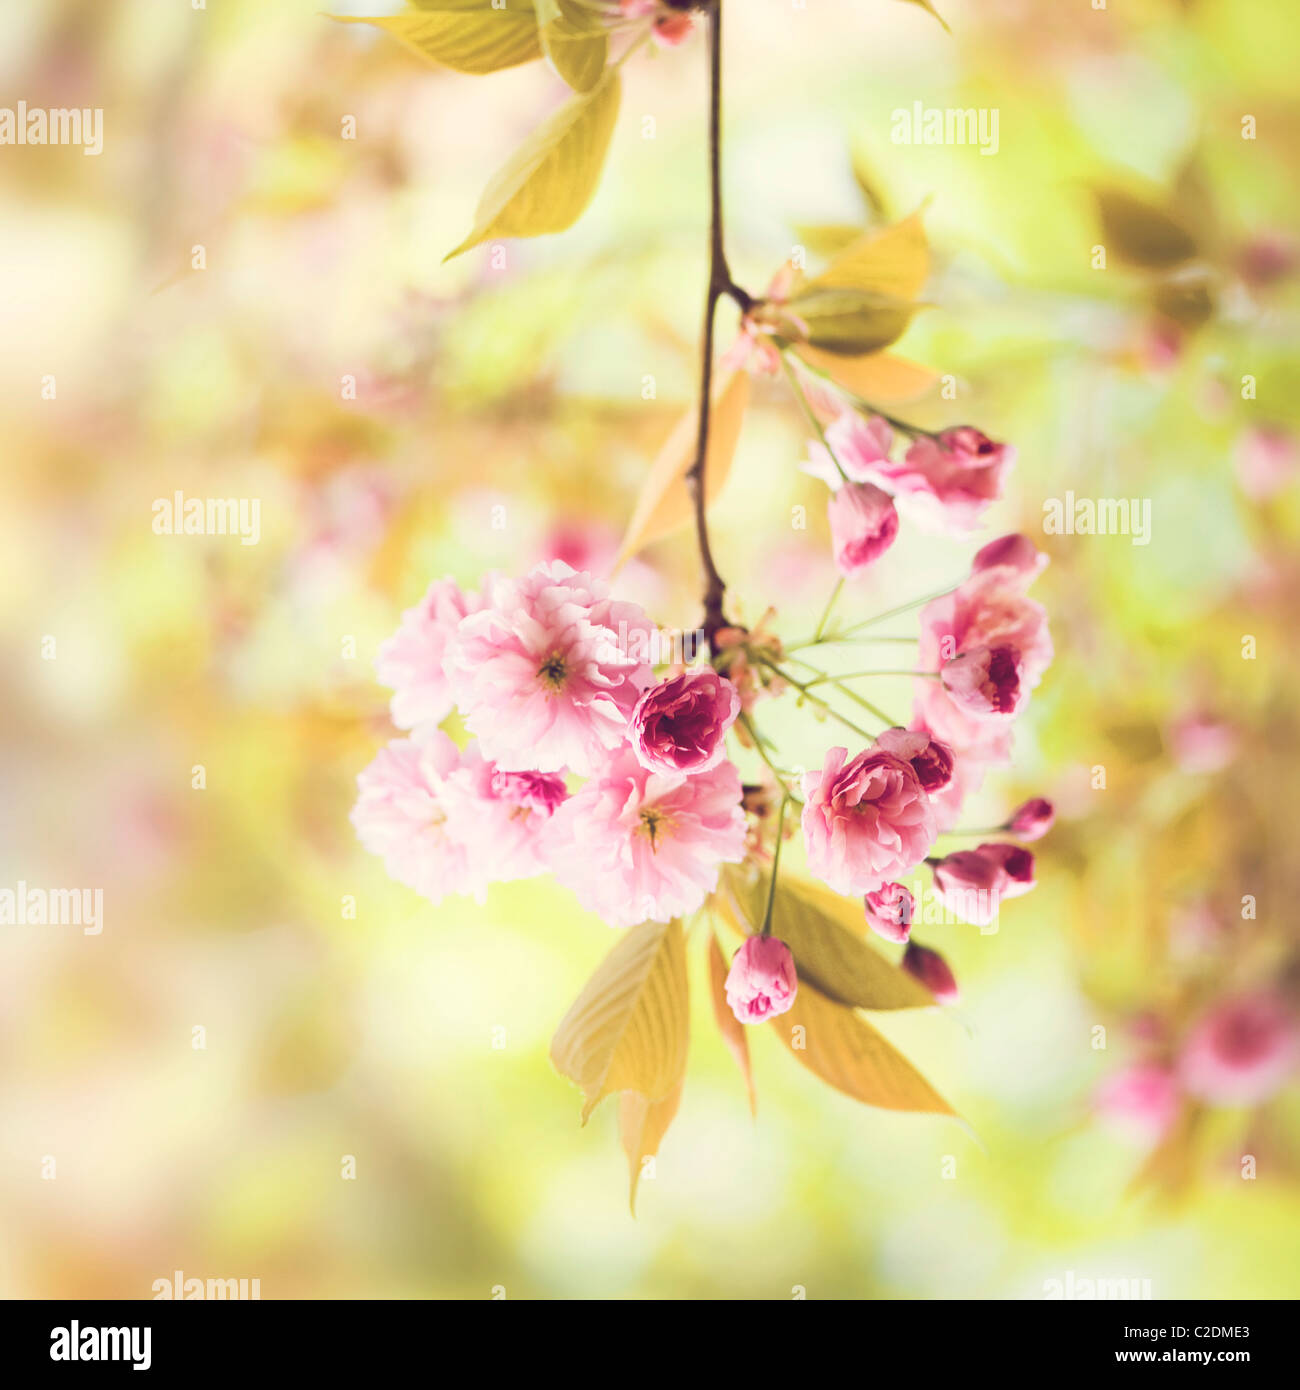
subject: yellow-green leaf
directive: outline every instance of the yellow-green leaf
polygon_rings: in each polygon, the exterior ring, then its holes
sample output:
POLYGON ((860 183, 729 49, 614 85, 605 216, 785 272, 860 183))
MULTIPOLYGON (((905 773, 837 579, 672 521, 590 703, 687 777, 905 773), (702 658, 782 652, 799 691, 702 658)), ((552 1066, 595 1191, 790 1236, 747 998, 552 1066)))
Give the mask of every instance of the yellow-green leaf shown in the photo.
POLYGON ((751 1114, 756 1117, 756 1094, 745 1026, 736 1017, 726 999, 725 983, 728 972, 728 965, 716 936, 710 930, 709 943, 709 959, 711 994, 714 1015, 724 1042, 735 1060, 745 1082, 751 1114))
POLYGON ((505 8, 493 8, 489 0, 440 0, 438 5, 385 17, 329 16, 339 22, 368 24, 386 31, 423 59, 466 73, 483 75, 534 60, 542 56, 537 21, 530 0, 510 0, 505 8))
POLYGON ((956 1115, 949 1104, 934 1090, 926 1079, 869 1023, 849 1007, 831 1000, 805 981, 800 981, 792 1009, 770 1021, 797 1060, 821 1079, 855 1099, 883 1109, 956 1115))
MULTIPOLYGON (((865 918, 861 900, 844 898, 817 882, 780 874, 773 903, 772 934, 787 944, 794 958, 799 981, 808 982, 839 1003, 868 1009, 889 1010, 934 1006, 934 997, 915 978, 884 958, 865 940, 865 918)), ((766 907, 770 878, 768 874, 739 867, 724 869, 719 899, 724 910, 730 906, 736 918, 750 933, 760 931, 766 907)))
POLYGON ((785 306, 787 314, 800 320, 802 340, 833 353, 854 356, 873 353, 891 344, 902 336, 920 306, 908 300, 872 291, 820 287, 804 289, 785 306))
POLYGON ((1169 269, 1197 255, 1197 243, 1191 232, 1169 213, 1154 203, 1118 188, 1102 188, 1094 190, 1105 242, 1122 259, 1145 269, 1169 269))
POLYGON ((577 220, 595 192, 618 112, 621 88, 617 71, 608 68, 591 92, 576 95, 536 129, 490 180, 480 200, 472 232, 444 260, 451 258, 486 240, 499 237, 536 236, 565 230, 577 220))
POLYGON ((544 51, 557 72, 575 91, 586 92, 592 89, 600 79, 608 58, 608 36, 598 11, 589 11, 570 0, 558 0, 558 16, 541 28, 541 40, 544 51))
POLYGON ((688 996, 683 932, 679 921, 666 924, 649 922, 626 931, 589 981, 560 1024, 550 1047, 553 1065, 579 1087, 584 1094, 583 1124, 603 1097, 616 1091, 635 1090, 653 1102, 664 1099, 677 1087, 684 1073, 688 1040, 688 996))
POLYGON ((889 405, 915 401, 932 390, 939 375, 930 369, 893 354, 882 352, 853 356, 833 353, 804 344, 797 344, 794 349, 799 358, 813 369, 826 375, 838 386, 870 404, 889 405))
POLYGON ((914 299, 921 291, 930 272, 930 252, 920 209, 899 222, 882 230, 861 235, 838 252, 822 272, 808 281, 800 293, 820 289, 837 288, 865 291, 904 300, 914 299))
POLYGON ((836 223, 819 224, 798 224, 793 228, 799 244, 817 256, 830 256, 841 252, 858 241, 862 234, 862 227, 856 224, 836 223))
POLYGON ((949 26, 943 18, 934 7, 930 0, 905 0, 905 3, 911 3, 925 10, 933 16, 942 26, 947 32, 951 33, 949 26))
POLYGON ((628 1159, 630 1183, 629 1206, 634 1216, 638 1184, 645 1167, 644 1159, 657 1155, 660 1145, 679 1108, 684 1082, 679 1080, 675 1088, 661 1100, 651 1101, 637 1091, 625 1091, 621 1094, 619 1115, 621 1142, 628 1159))
MULTIPOLYGON (((621 565, 644 546, 673 532, 692 517, 694 506, 685 478, 695 458, 698 427, 697 412, 692 410, 683 415, 660 450, 642 488, 620 548, 617 564, 621 565)), ((749 396, 749 376, 742 370, 735 370, 721 382, 711 404, 709 440, 705 465, 705 504, 711 504, 719 494, 730 471, 749 396)))

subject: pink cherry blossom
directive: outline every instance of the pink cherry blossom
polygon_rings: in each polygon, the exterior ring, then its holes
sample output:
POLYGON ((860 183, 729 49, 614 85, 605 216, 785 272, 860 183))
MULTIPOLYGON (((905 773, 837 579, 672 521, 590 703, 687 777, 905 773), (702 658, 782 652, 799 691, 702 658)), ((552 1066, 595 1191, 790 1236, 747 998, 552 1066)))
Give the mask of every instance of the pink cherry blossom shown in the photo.
POLYGON ((1098 1113, 1117 1129, 1137 1139, 1153 1141, 1166 1132, 1176 1117, 1180 1104, 1176 1080, 1170 1069, 1155 1062, 1140 1062, 1127 1067, 1106 1078, 1096 1092, 1093 1104, 1098 1113))
POLYGON ((1019 712, 1027 695, 1024 683, 1024 670, 1018 649, 1005 645, 994 648, 979 646, 962 653, 944 664, 939 674, 945 693, 967 713, 982 717, 1009 717, 1019 712))
POLYGON ((937 952, 913 941, 909 941, 902 960, 902 968, 925 986, 939 1004, 955 1004, 959 999, 959 992, 953 973, 944 958, 937 952))
POLYGON ((1001 496, 1005 478, 1015 459, 1015 450, 1009 446, 997 444, 972 426, 960 426, 933 436, 921 436, 909 447, 902 461, 883 460, 872 469, 872 479, 892 489, 900 506, 918 526, 931 531, 962 533, 975 529, 988 505, 1001 496))
POLYGON ((909 889, 900 883, 889 882, 878 889, 864 895, 864 908, 866 920, 871 929, 886 940, 895 943, 902 943, 908 940, 915 911, 915 900, 909 889))
POLYGON ((1177 719, 1169 728, 1169 739, 1173 755, 1181 770, 1190 774, 1210 774, 1221 770, 1233 760, 1237 752, 1238 736, 1236 729, 1226 721, 1205 710, 1191 710, 1177 719))
POLYGON ((504 772, 482 757, 478 747, 472 744, 463 753, 460 766, 446 776, 439 798, 448 818, 450 832, 464 844, 471 874, 477 883, 510 881, 529 877, 547 869, 541 849, 543 827, 568 796, 563 778, 557 774, 530 772, 504 772))
POLYGON ((877 738, 877 747, 894 754, 911 765, 925 791, 930 794, 946 787, 953 778, 954 758, 950 749, 924 729, 906 730, 897 727, 884 730, 877 738))
POLYGON ((424 724, 437 725, 452 711, 453 699, 443 665, 446 648, 461 619, 484 606, 481 595, 463 593, 454 581, 449 578, 433 582, 419 603, 404 611, 398 632, 380 646, 375 667, 379 681, 395 691, 390 704, 393 723, 401 729, 414 729, 424 724))
POLYGON ((1043 837, 1052 827, 1055 817, 1055 812, 1052 802, 1043 798, 1034 798, 1025 802, 1012 813, 1008 821, 1007 828, 1009 832, 1027 840, 1035 841, 1043 837))
POLYGON ((804 773, 803 786, 805 797, 802 819, 808 865, 812 873, 838 892, 859 897, 911 869, 924 858, 936 836, 935 819, 926 794, 910 764, 882 749, 869 749, 848 760, 846 747, 829 749, 822 770, 804 773))
POLYGON ((836 459, 850 482, 870 482, 879 480, 878 465, 887 461, 893 438, 892 430, 885 421, 875 416, 866 417, 852 409, 842 411, 824 432, 834 457, 821 442, 810 441, 808 446, 809 460, 801 465, 803 471, 822 480, 834 491, 844 485, 844 478, 836 464, 836 459))
POLYGON ((1300 1033, 1294 1013, 1276 996, 1267 991, 1239 996, 1219 1004, 1195 1026, 1187 1039, 1179 1061, 1179 1073, 1186 1091, 1211 1102, 1227 1105, 1253 1105, 1270 1097, 1293 1073, 1300 1051, 1300 1033))
POLYGON ((1237 442, 1234 454, 1234 464, 1239 485, 1252 501, 1265 501, 1274 496, 1292 481, 1300 470, 1300 450, 1294 437, 1287 431, 1278 427, 1263 425, 1248 429, 1237 442))
POLYGON ((698 667, 646 689, 631 714, 630 729, 634 750, 642 765, 653 771, 669 773, 697 773, 715 767, 724 757, 726 733, 740 713, 740 697, 735 685, 709 667, 698 667))
POLYGON ((727 1001, 737 1019, 744 1024, 755 1024, 784 1013, 792 1007, 797 991, 797 979, 793 957, 786 943, 772 937, 752 936, 745 941, 735 954, 725 984, 727 1001))
POLYGON ((436 903, 447 894, 472 892, 481 901, 486 881, 473 873, 467 848, 452 822, 444 798, 448 779, 460 766, 460 754, 451 739, 440 730, 432 729, 418 739, 400 739, 388 744, 358 776, 359 796, 350 817, 365 848, 381 857, 390 876, 436 903))
POLYGON ((972 562, 972 574, 994 569, 1006 571, 1001 578, 1014 581, 1023 591, 1048 565, 1050 558, 1022 533, 1011 533, 988 543, 977 552, 972 562))
POLYGON ((851 578, 861 573, 892 545, 898 534, 899 524, 897 512, 889 495, 871 483, 847 483, 831 495, 827 504, 835 565, 843 576, 851 578))
POLYGON ((448 647, 445 664, 453 693, 469 728, 478 738, 484 755, 506 770, 557 771, 566 766, 577 775, 587 775, 626 739, 628 716, 653 676, 646 655, 651 649, 652 626, 640 606, 610 599, 606 584, 557 560, 537 566, 521 580, 500 579, 491 586, 488 607, 463 619, 448 647))
POLYGON ((739 773, 729 760, 696 775, 655 773, 644 767, 629 746, 622 747, 599 772, 557 810, 546 829, 543 848, 558 880, 573 890, 582 904, 612 925, 629 926, 648 920, 663 921, 695 911, 716 887, 721 864, 740 862, 744 855, 746 830, 739 773))
POLYGON ((1004 842, 987 842, 979 845, 975 852, 997 864, 1007 876, 1007 881, 1001 891, 1002 898, 1014 898, 1029 892, 1036 886, 1034 854, 1021 846, 1004 842))

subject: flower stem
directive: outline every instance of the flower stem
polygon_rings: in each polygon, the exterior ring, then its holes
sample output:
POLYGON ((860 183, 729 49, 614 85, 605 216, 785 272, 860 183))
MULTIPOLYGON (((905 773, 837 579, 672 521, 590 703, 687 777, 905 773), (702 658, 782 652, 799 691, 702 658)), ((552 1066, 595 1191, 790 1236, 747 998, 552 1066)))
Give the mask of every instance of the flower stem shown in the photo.
POLYGON ((850 481, 849 477, 829 443, 824 430, 809 402, 798 379, 797 375, 786 354, 782 353, 780 357, 782 366, 791 386, 792 390, 816 436, 834 464, 842 480, 846 483, 850 481))
POLYGON ((783 831, 786 809, 791 798, 787 795, 782 800, 779 812, 773 855, 772 869, 767 902, 762 929, 760 935, 765 938, 770 936, 772 917, 781 850, 783 841, 783 831))
POLYGON ((820 640, 831 615, 832 611, 844 585, 844 578, 840 577, 835 584, 829 599, 818 623, 814 640, 815 642, 820 640))
POLYGON ((740 722, 749 734, 755 750, 782 789, 786 799, 801 801, 802 799, 795 794, 790 787, 784 772, 776 766, 764 748, 762 738, 750 714, 741 714, 740 722))
POLYGON ((959 585, 951 585, 941 590, 921 596, 828 636, 803 640, 787 645, 784 649, 787 653, 821 645, 833 645, 843 642, 854 634, 886 620, 903 614, 953 592, 959 585))
MULTIPOLYGON (((775 663, 763 657, 759 657, 760 662, 766 666, 828 715, 869 743, 874 742, 876 736, 867 732, 836 710, 826 701, 811 692, 807 685, 798 681, 775 663)), ((892 723, 886 715, 862 701, 863 707, 867 709, 888 726, 892 723)))

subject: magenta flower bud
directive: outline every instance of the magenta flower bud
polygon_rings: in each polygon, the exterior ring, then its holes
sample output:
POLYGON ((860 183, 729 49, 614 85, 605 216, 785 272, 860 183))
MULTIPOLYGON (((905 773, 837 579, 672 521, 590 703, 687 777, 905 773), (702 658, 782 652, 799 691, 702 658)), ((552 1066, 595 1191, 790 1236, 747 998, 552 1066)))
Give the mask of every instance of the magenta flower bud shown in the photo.
POLYGON ((1154 1140, 1165 1132, 1176 1117, 1180 1104, 1176 1079, 1168 1068, 1153 1062, 1139 1062, 1112 1074, 1104 1080, 1095 1093, 1094 1106, 1098 1113, 1115 1128, 1137 1139, 1154 1140))
POLYGON ((902 968, 924 985, 940 1004, 955 1004, 959 998, 957 984, 950 968, 940 954, 909 940, 902 962, 902 968))
POLYGON ((1178 1066, 1183 1087, 1191 1094, 1214 1103, 1226 1105, 1254 1105, 1266 1100, 1293 1075, 1300 1053, 1300 1029, 1293 1009, 1279 996, 1269 991, 1235 997, 1221 1002, 1193 1028, 1184 1045, 1178 1066))
POLYGON ((1035 798, 1027 801, 1013 812, 1007 827, 1009 832, 1027 840, 1034 841, 1043 837, 1053 825, 1055 816, 1053 804, 1044 798, 1035 798))
POLYGON ((1048 557, 1036 547, 1028 537, 1020 533, 1012 533, 988 543, 977 552, 972 562, 972 574, 995 568, 1008 569, 1027 585, 1048 564, 1048 557))
POLYGON ((870 483, 844 483, 829 499, 828 510, 835 563, 841 574, 850 578, 861 572, 887 550, 898 534, 899 520, 893 501, 887 493, 870 483))
POLYGON ((947 909, 963 920, 979 926, 989 925, 995 918, 1001 898, 1006 895, 1010 882, 1008 874, 996 857, 970 850, 951 853, 933 865, 934 888, 936 895, 947 909))
POLYGON ((1035 886, 1034 867, 1034 856, 1030 851, 1020 846, 1004 842, 990 842, 979 845, 975 852, 999 866, 1007 876, 1008 882, 1002 887, 1001 894, 1003 898, 1012 898, 1028 892, 1035 886))
POLYGON ((885 940, 895 943, 903 943, 908 941, 915 910, 914 897, 907 887, 899 883, 889 882, 877 889, 864 895, 864 907, 867 924, 885 940))
POLYGON ((924 730, 913 731, 895 727, 886 730, 877 737, 877 746, 910 764, 924 790, 928 792, 937 791, 948 785, 953 776, 954 758, 951 749, 924 730))
POLYGON ((785 943, 773 937, 753 936, 746 940, 734 956, 725 984, 727 1002, 738 1020, 744 1024, 758 1023, 787 1011, 792 1007, 797 991, 797 980, 793 956, 785 943))
POLYGON ((1023 667, 1018 650, 1010 646, 991 647, 979 646, 957 656, 944 664, 940 673, 942 685, 952 699, 970 713, 982 716, 1012 716, 1020 710, 1028 693, 1023 680, 1023 667))
POLYGON ((740 697, 734 684, 709 667, 696 667, 644 691, 631 713, 629 732, 638 761, 650 771, 672 774, 694 774, 717 767, 724 755, 725 736, 740 711, 740 697))

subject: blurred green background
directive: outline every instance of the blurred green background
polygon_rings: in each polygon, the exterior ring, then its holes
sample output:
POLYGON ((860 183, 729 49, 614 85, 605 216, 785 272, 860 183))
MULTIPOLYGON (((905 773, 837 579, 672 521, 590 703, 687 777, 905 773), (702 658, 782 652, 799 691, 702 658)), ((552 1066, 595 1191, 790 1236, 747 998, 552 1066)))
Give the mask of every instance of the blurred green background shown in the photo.
MULTIPOLYGON (((918 7, 887 0, 727 0, 725 174, 732 269, 757 293, 811 224, 889 220, 926 201, 936 274, 900 352, 956 379, 957 400, 916 403, 923 424, 971 421, 1020 448, 1019 466, 985 536, 1023 528, 1053 555, 1035 593, 1049 608, 1058 657, 1018 732, 1014 769, 991 778, 964 821, 987 825, 1029 794, 1053 797, 1061 819, 1040 850, 1038 890, 1005 910, 999 933, 932 928, 965 991, 956 1011, 878 1019, 974 1127, 868 1110, 814 1082, 768 1033, 755 1029, 756 1123, 697 985, 694 1048, 681 1112, 631 1218, 612 1104, 579 1129, 577 1096, 546 1059, 551 1030, 611 942, 606 929, 547 878, 430 908, 359 849, 347 820, 357 772, 391 731, 373 652, 433 576, 521 568, 546 554, 606 566, 653 453, 691 396, 706 248, 703 43, 634 58, 606 175, 592 208, 569 234, 439 263, 466 231, 485 178, 564 92, 541 64, 480 79, 430 69, 376 32, 323 19, 318 0, 210 0, 205 9, 148 0, 12 0, 0 10, 4 102, 104 108, 104 151, 0 146, 3 726, 0 881, 103 887, 105 930, 0 926, 0 1293, 145 1298, 161 1276, 259 1277, 263 1297, 792 1297, 1042 1297, 1047 1279, 1148 1277, 1156 1297, 1300 1295, 1300 1123, 1293 1089, 1254 1109, 1213 1111, 1130 1192, 1145 1152, 1094 1115, 1093 1092, 1155 1027, 1176 1029, 1234 984, 1295 980, 1297 865, 1290 807, 1300 789, 1298 490, 1252 495, 1234 466, 1257 428, 1300 425, 1295 252, 1300 12, 1282 0, 1133 0, 1101 10, 1043 0, 946 0, 951 37, 918 7), (1121 185, 1177 212, 1199 241, 1194 283, 1113 256, 1095 271, 1096 185, 1121 185), (176 492, 261 498, 261 542, 152 534, 152 501, 176 492), (1065 495, 1151 499, 1153 539, 1043 535, 1042 503, 1065 495), (893 145, 891 114, 914 104, 999 110, 999 150, 893 145), (1190 767, 1171 731, 1192 714, 1227 725, 1233 756, 1215 770, 1190 767)), ((774 604, 788 636, 814 623, 830 582, 820 484, 798 472, 804 429, 780 381, 758 380, 735 471, 713 514, 719 563, 747 620, 774 604)), ((962 577, 972 548, 904 533, 886 570, 854 594, 864 616, 962 577)), ((690 536, 647 550, 621 584, 664 624, 694 624, 699 584, 690 536)), ((787 724, 791 757, 811 762, 831 739, 808 721, 787 724)))

